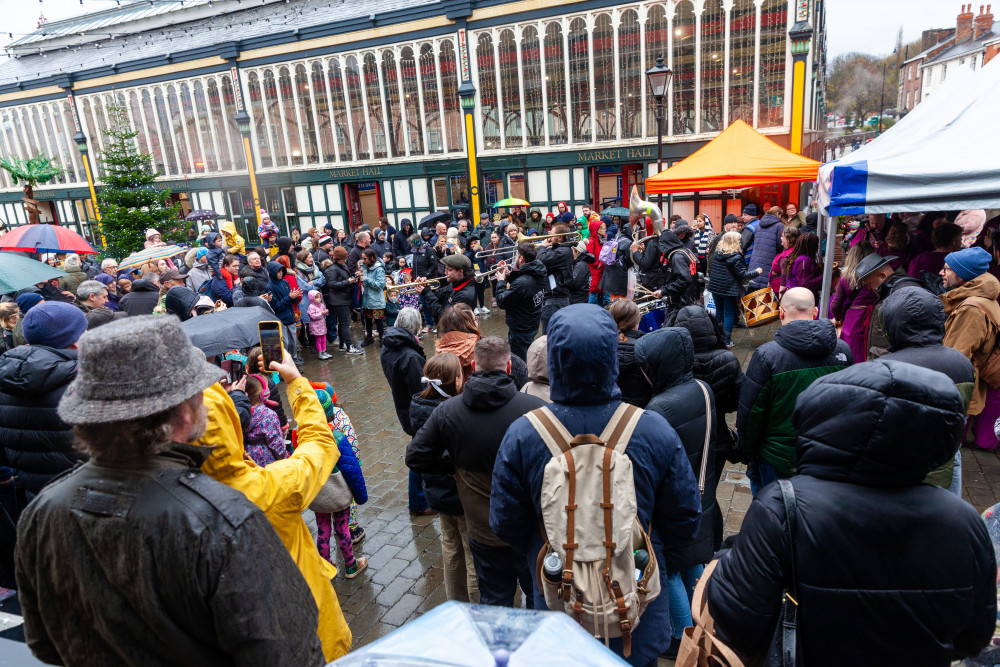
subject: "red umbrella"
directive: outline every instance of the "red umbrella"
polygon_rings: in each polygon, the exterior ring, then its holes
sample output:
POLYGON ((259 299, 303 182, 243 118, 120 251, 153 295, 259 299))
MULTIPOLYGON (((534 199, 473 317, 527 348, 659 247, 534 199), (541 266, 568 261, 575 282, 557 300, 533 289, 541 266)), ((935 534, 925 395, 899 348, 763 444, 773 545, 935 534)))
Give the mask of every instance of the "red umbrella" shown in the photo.
POLYGON ((0 250, 9 250, 27 252, 69 253, 86 254, 96 254, 97 252, 83 237, 63 226, 42 223, 17 227, 0 238, 0 250))

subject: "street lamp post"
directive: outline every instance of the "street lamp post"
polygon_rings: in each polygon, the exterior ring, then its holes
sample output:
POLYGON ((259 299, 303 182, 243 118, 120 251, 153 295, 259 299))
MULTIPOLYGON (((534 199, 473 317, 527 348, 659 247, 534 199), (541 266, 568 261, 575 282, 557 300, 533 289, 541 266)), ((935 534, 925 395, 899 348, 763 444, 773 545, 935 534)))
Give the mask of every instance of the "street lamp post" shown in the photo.
MULTIPOLYGON (((887 59, 883 61, 883 71, 881 91, 879 116, 878 117, 875 137, 877 138, 880 134, 882 123, 882 117, 884 113, 884 99, 887 59)), ((893 55, 898 54, 898 47, 893 49, 893 55)))
MULTIPOLYGON (((672 70, 663 64, 663 58, 662 53, 658 55, 654 66, 645 72, 647 77, 651 93, 656 103, 656 109, 657 133, 658 173, 663 171, 663 161, 662 157, 663 137, 662 121, 663 117, 663 102, 669 88, 673 74, 672 70)), ((658 203, 662 214, 663 206, 663 196, 661 192, 658 196, 658 203)))
POLYGON ((261 222, 260 209, 260 201, 256 179, 253 157, 250 140, 251 125, 252 119, 245 109, 241 107, 233 118, 236 123, 243 140, 245 156, 251 188, 254 204, 254 208, 255 218, 257 222, 258 229, 261 222))
POLYGON ((95 216, 97 220, 101 237, 102 247, 107 247, 102 225, 100 212, 90 162, 86 136, 81 130, 77 130, 73 138, 82 157, 82 162, 89 188, 90 194, 95 216))
POLYGON ((470 80, 464 80, 457 91, 464 114, 466 142, 467 146, 467 175, 469 191, 469 199, 472 207, 471 216, 473 226, 479 225, 480 219, 480 202, 478 182, 478 167, 473 115, 475 111, 476 102, 475 98, 476 90, 470 80))

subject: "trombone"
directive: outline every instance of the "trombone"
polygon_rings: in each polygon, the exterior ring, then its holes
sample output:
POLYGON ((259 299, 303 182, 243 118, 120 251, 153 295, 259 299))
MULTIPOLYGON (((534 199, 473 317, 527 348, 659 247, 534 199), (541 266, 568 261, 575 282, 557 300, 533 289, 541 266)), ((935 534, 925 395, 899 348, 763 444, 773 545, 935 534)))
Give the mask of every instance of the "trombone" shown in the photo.
POLYGON ((391 286, 387 288, 386 292, 395 292, 398 294, 406 294, 417 293, 417 290, 422 287, 428 287, 432 290, 438 289, 443 285, 439 284, 445 279, 442 278, 431 279, 406 283, 391 286))
POLYGON ((487 271, 475 274, 474 278, 477 283, 482 283, 502 269, 506 269, 507 265, 506 261, 502 260, 495 267, 487 271))
MULTIPOLYGON (((541 245, 549 239, 561 237, 567 237, 565 242, 573 245, 577 244, 582 237, 580 231, 573 231, 563 234, 554 234, 530 236, 526 236, 522 234, 518 234, 518 243, 527 242, 536 245, 541 245)), ((515 246, 502 246, 496 249, 480 251, 475 254, 476 259, 497 258, 508 255, 513 258, 517 251, 515 246)))

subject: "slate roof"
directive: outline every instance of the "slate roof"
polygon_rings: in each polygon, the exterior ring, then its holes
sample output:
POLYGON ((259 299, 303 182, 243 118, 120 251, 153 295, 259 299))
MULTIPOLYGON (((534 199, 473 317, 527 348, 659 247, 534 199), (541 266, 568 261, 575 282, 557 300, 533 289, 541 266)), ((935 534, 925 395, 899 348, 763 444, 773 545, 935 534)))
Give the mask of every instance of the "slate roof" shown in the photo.
POLYGON ((994 22, 991 31, 981 36, 977 39, 968 39, 952 46, 933 58, 924 62, 922 66, 926 66, 952 59, 970 53, 982 50, 985 42, 996 38, 1000 31, 1000 22, 994 22))

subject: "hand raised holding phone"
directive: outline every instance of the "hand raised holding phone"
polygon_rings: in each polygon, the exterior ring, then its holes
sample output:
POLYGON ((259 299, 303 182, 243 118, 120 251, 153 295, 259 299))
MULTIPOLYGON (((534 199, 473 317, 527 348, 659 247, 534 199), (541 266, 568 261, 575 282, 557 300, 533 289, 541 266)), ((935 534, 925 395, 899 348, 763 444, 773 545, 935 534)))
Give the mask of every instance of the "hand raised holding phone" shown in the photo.
POLYGON ((270 361, 269 366, 265 364, 265 354, 258 355, 260 365, 270 371, 276 371, 286 384, 302 376, 286 349, 281 348, 282 354, 282 359, 280 362, 276 360, 270 361))

